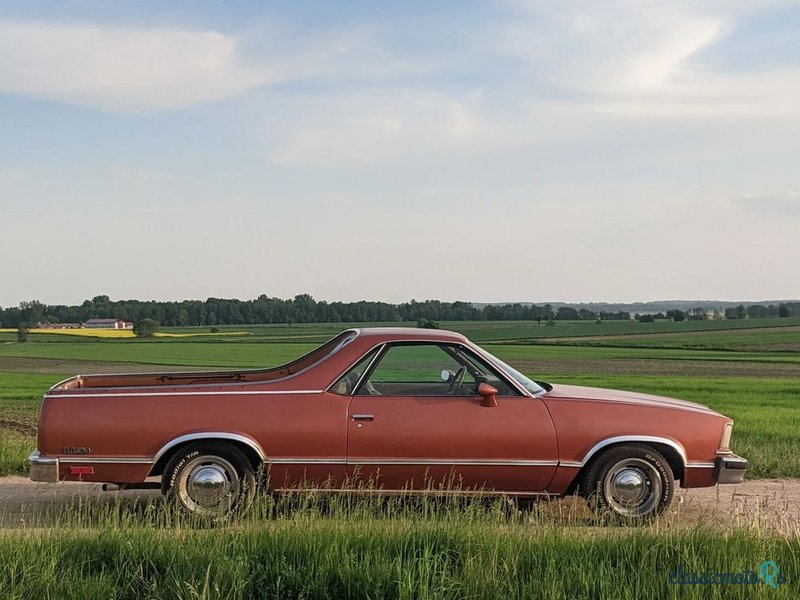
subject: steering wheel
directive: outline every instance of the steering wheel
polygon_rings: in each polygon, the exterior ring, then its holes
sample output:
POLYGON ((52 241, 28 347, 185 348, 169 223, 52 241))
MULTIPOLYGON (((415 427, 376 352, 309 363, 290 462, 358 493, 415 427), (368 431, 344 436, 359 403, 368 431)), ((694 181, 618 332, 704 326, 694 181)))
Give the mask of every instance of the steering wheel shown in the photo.
POLYGON ((448 389, 447 394, 453 394, 457 391, 460 386, 466 371, 466 367, 462 365, 456 372, 450 381, 448 389))

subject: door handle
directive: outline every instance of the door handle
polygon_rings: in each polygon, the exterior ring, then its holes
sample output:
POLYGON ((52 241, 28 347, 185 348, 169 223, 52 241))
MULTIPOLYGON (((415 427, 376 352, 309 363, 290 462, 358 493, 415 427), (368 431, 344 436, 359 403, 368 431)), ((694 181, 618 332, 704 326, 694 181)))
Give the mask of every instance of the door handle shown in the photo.
POLYGON ((353 414, 351 418, 355 421, 374 421, 374 415, 372 414, 353 414))

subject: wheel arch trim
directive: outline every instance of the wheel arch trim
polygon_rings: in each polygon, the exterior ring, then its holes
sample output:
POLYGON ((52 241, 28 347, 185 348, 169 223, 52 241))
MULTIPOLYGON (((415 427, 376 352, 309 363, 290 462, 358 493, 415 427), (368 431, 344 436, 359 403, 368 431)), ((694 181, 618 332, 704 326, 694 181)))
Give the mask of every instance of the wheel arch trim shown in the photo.
POLYGON ((244 444, 254 451, 258 456, 262 462, 266 462, 266 455, 259 443, 247 436, 230 432, 208 431, 185 434, 172 439, 162 446, 154 456, 152 462, 154 466, 171 450, 176 447, 185 443, 198 441, 223 440, 232 441, 244 444))
POLYGON ((668 446, 677 452, 683 467, 692 466, 688 461, 684 447, 678 442, 672 439, 660 436, 642 435, 621 435, 606 438, 592 446, 580 461, 560 461, 560 465, 572 467, 583 467, 601 450, 609 446, 622 443, 656 443, 668 446))

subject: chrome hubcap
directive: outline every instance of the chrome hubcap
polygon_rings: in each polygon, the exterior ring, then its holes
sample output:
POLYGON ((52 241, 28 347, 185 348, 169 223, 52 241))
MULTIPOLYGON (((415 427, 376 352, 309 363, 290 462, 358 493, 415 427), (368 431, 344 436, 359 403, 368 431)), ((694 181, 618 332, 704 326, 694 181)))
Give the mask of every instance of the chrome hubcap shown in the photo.
POLYGON ((205 506, 216 506, 229 492, 230 488, 230 484, 223 469, 216 465, 208 465, 197 468, 190 474, 188 482, 188 490, 189 494, 196 502, 205 506))
POLYGON ((182 471, 178 487, 181 500, 190 511, 197 514, 212 515, 219 515, 227 512, 238 494, 240 487, 239 477, 233 465, 223 458, 216 456, 199 456, 192 459, 182 471))
POLYGON ((640 501, 646 490, 646 483, 645 479, 641 473, 634 469, 625 469, 616 474, 612 483, 612 493, 619 501, 631 505, 640 501))
POLYGON ((623 459, 610 467, 605 477, 604 484, 604 496, 610 508, 615 512, 624 516, 644 516, 654 511, 657 507, 663 487, 661 476, 656 467, 646 460, 638 458, 623 459))

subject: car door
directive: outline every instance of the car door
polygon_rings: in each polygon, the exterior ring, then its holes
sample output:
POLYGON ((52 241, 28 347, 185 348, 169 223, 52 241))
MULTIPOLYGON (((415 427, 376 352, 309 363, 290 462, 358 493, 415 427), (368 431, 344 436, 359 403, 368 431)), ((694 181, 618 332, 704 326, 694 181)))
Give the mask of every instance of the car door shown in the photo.
POLYGON ((399 343, 386 346, 362 377, 350 401, 347 464, 348 476, 357 482, 371 482, 386 489, 444 487, 482 488, 513 492, 543 492, 555 473, 558 459, 554 427, 544 404, 538 399, 521 393, 482 359, 465 347, 449 344, 419 343, 399 343), (486 380, 498 387, 497 406, 483 407, 476 391, 478 383, 486 380))

